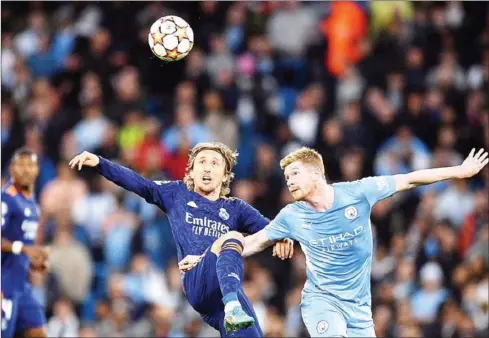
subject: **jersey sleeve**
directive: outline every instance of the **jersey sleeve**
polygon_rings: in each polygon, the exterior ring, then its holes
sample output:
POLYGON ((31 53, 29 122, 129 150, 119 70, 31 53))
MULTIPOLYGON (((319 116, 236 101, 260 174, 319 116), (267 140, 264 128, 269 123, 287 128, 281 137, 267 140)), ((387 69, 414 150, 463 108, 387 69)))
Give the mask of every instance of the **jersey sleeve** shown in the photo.
POLYGON ((372 206, 379 201, 389 197, 393 195, 396 191, 396 184, 393 176, 377 176, 375 177, 368 177, 360 180, 361 187, 364 194, 370 205, 372 206))
POLYGON ((265 228, 265 231, 270 241, 274 242, 286 238, 291 238, 291 233, 289 224, 286 217, 289 217, 287 208, 283 208, 279 213, 265 228))
POLYGON ((166 212, 171 206, 176 192, 183 183, 180 181, 152 181, 125 167, 112 162, 99 156, 100 162, 95 168, 97 172, 109 180, 127 190, 135 193, 143 198, 149 203, 157 205, 166 212))
POLYGON ((241 233, 242 232, 250 234, 253 234, 263 229, 270 222, 268 218, 264 217, 258 210, 243 201, 238 199, 238 205, 240 212, 240 221, 239 219, 241 233))
POLYGON ((7 194, 3 192, 2 191, 1 198, 1 209, 2 217, 1 226, 2 232, 8 232, 10 223, 11 223, 11 219, 13 215, 13 210, 12 201, 11 197, 7 194))

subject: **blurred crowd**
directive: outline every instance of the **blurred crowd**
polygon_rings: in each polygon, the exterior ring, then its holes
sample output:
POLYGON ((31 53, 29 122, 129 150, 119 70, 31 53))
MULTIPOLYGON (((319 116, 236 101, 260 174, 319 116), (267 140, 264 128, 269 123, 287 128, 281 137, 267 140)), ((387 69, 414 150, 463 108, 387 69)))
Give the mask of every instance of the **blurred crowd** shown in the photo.
MULTIPOLYGON (((315 147, 324 157, 328 181, 355 180, 365 176, 404 173, 419 169, 459 164, 474 146, 489 149, 489 5, 484 2, 266 2, 2 2, 1 116, 2 184, 7 181, 7 168, 12 152, 24 144, 39 153, 42 170, 35 190, 43 213, 39 240, 51 247, 51 273, 30 275, 38 300, 46 306, 50 337, 142 336, 177 337, 217 336, 188 305, 181 288, 175 248, 165 214, 142 199, 115 186, 88 169, 79 172, 68 169, 68 160, 83 150, 94 152, 154 179, 175 180, 183 178, 189 148, 201 141, 219 140, 240 152, 232 193, 271 218, 290 200, 278 163, 284 154, 303 145, 315 147), (157 18, 171 14, 181 16, 194 28, 196 43, 192 52, 182 61, 166 64, 154 57, 147 44, 148 28, 157 18)), ((488 337, 489 250, 488 199, 489 173, 487 169, 470 181, 449 181, 413 190, 377 204, 372 213, 375 250, 372 277, 373 314, 378 337, 488 337)), ((253 303, 266 337, 306 337, 299 306, 305 275, 305 258, 298 247, 292 261, 279 261, 268 251, 247 260, 244 288, 253 303)))

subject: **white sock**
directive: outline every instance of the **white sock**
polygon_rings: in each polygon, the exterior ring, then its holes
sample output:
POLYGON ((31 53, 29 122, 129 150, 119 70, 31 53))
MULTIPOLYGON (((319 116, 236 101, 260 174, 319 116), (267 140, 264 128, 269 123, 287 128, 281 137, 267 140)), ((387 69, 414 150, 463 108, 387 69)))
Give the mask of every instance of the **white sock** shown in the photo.
POLYGON ((241 307, 241 305, 239 301, 231 301, 225 304, 225 312, 229 312, 233 310, 233 309, 237 307, 241 307))

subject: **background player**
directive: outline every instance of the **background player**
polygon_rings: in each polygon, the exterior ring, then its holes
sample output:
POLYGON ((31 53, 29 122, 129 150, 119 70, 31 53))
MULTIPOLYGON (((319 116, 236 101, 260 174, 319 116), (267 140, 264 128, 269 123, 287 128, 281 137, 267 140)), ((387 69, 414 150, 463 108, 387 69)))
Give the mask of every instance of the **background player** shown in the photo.
POLYGON ((20 332, 28 337, 48 337, 44 325, 46 321, 43 308, 34 298, 31 286, 28 280, 30 266, 36 269, 44 269, 47 262, 47 252, 45 248, 34 245, 37 233, 39 218, 39 209, 33 195, 34 187, 39 171, 37 155, 28 149, 22 148, 14 153, 9 169, 11 180, 2 190, 2 234, 1 243, 2 257, 1 261, 2 267, 1 287, 2 291, 2 321, 1 325, 2 337, 11 337, 20 332))
POLYGON ((330 185, 326 182, 324 166, 321 156, 312 149, 302 148, 284 158, 280 164, 284 172, 289 190, 296 202, 286 206, 264 230, 246 238, 244 257, 262 250, 275 241, 287 237, 299 241, 306 257, 307 278, 302 297, 301 309, 304 322, 311 336, 375 337, 375 333, 371 310, 371 299, 370 282, 373 244, 370 223, 370 212, 375 203, 400 191, 449 179, 465 179, 475 175, 489 162, 488 153, 482 149, 476 154, 474 149, 461 165, 453 167, 421 170, 402 175, 371 177, 357 181, 330 185))
MULTIPOLYGON (((244 236, 240 233, 256 233, 262 229, 270 222, 254 208, 238 199, 226 198, 233 175, 232 171, 238 155, 222 143, 200 143, 191 150, 184 181, 156 182, 146 179, 133 171, 85 151, 71 160, 70 164, 72 168, 86 166, 95 167, 100 174, 118 185, 143 197, 147 202, 157 205, 168 214, 180 264, 184 265, 189 261, 193 262, 182 277, 185 293, 190 303, 208 324, 220 331, 222 336, 234 335, 254 337, 263 336, 251 304, 242 290, 243 272, 243 260, 242 256, 244 236)), ((283 254, 282 258, 290 255, 292 245, 289 241, 277 244, 286 247, 275 250, 283 254)))

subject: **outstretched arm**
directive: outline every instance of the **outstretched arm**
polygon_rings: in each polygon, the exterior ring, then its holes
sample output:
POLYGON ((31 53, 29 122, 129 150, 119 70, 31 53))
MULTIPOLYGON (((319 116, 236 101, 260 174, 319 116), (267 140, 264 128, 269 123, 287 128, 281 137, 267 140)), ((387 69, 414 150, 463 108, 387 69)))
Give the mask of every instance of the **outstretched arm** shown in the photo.
POLYGON ((244 248, 242 256, 244 257, 248 257, 252 255, 262 251, 273 244, 274 242, 270 240, 265 230, 264 229, 252 235, 245 237, 244 244, 244 248))
MULTIPOLYGON (((257 210, 253 207, 246 203, 238 199, 238 204, 239 202, 241 207, 240 220, 240 224, 242 224, 241 232, 247 233, 251 235, 257 233, 271 222, 266 218, 257 210)), ((293 250, 294 242, 289 239, 285 238, 275 242, 273 249, 273 255, 283 260, 288 258, 292 258, 293 254, 293 250)))
POLYGON ((469 155, 461 165, 457 166, 441 168, 428 169, 416 171, 407 174, 397 175, 393 176, 396 184, 396 191, 398 192, 414 188, 418 186, 430 184, 449 179, 463 179, 472 177, 481 171, 485 165, 489 162, 488 153, 481 148, 476 154, 474 148, 469 155))
POLYGON ((73 168, 78 168, 79 171, 84 166, 94 167, 97 172, 109 180, 129 191, 136 193, 147 201, 154 204, 158 204, 159 200, 158 191, 158 184, 150 180, 127 168, 117 164, 91 153, 85 151, 72 159, 69 164, 73 168))

